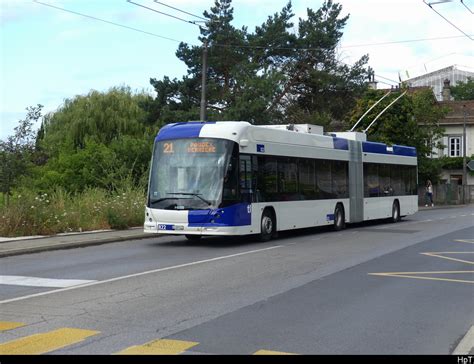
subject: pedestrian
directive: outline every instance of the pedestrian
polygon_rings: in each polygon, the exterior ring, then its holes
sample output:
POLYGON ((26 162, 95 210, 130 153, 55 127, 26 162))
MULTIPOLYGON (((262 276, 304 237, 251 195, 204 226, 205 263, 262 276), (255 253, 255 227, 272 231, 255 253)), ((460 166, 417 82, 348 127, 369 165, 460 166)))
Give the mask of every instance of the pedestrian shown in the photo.
POLYGON ((434 206, 433 199, 433 189, 432 182, 428 179, 426 183, 426 194, 425 192, 426 199, 426 203, 425 205, 426 207, 430 205, 433 207, 434 206))

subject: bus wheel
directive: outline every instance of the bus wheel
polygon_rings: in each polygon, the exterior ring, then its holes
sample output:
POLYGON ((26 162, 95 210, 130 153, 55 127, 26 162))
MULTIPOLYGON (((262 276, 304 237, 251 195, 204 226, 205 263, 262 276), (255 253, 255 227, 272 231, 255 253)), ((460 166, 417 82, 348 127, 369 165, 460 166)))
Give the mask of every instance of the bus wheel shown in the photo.
POLYGON ((196 242, 200 240, 202 236, 200 235, 192 235, 188 234, 190 235, 185 235, 185 236, 189 241, 196 242))
POLYGON ((262 215, 261 224, 261 232, 259 238, 260 241, 269 241, 274 233, 275 227, 275 223, 273 215, 269 210, 265 210, 262 215))
POLYGON ((334 216, 334 227, 333 225, 334 230, 339 231, 345 228, 345 217, 344 210, 341 204, 337 204, 335 209, 334 216))
POLYGON ((398 200, 394 201, 392 208, 392 216, 390 220, 393 223, 399 222, 401 218, 400 215, 400 208, 398 200))

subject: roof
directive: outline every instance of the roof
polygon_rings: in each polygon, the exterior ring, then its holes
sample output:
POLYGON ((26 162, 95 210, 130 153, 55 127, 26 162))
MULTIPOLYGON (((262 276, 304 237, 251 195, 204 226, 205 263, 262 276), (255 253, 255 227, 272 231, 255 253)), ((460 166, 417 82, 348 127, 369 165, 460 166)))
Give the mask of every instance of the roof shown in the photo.
MULTIPOLYGON (((288 130, 284 127, 282 128, 277 125, 267 126, 254 126, 247 122, 182 122, 165 125, 158 133, 154 141, 161 141, 177 139, 196 138, 218 138, 232 140, 236 142, 242 142, 241 138, 246 138, 246 143, 240 146, 247 147, 251 142, 252 148, 256 148, 256 152, 265 153, 265 142, 269 142, 278 144, 307 146, 349 151, 349 139, 335 135, 327 135, 304 132, 299 132, 295 130, 288 130)), ((412 157, 416 157, 416 149, 412 147, 395 145, 389 146, 383 143, 370 142, 366 141, 359 141, 362 145, 362 149, 364 153, 371 153, 412 157)))
POLYGON ((448 107, 450 110, 445 118, 443 118, 440 122, 441 125, 445 124, 460 124, 464 123, 464 112, 466 112, 466 124, 474 124, 474 100, 465 100, 461 101, 441 101, 437 103, 441 106, 448 107))
POLYGON ((423 74, 419 76, 408 79, 404 81, 410 84, 420 80, 423 80, 432 77, 445 77, 446 75, 456 71, 467 76, 474 76, 474 72, 470 69, 464 66, 454 65, 447 67, 423 74))

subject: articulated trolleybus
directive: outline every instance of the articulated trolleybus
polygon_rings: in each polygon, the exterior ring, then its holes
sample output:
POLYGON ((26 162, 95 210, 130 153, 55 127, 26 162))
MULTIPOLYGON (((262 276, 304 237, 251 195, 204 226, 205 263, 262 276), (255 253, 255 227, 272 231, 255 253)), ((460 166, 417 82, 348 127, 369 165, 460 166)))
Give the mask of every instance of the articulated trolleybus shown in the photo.
POLYGON ((184 122, 165 125, 159 132, 155 140, 144 225, 144 232, 167 234, 183 234, 190 240, 196 240, 205 235, 237 235, 258 234, 261 240, 269 240, 280 231, 326 225, 333 225, 336 230, 344 229, 346 223, 387 218, 396 223, 403 216, 415 213, 417 209, 417 164, 416 149, 411 147, 368 142, 365 134, 357 132, 344 132, 325 135, 321 126, 306 124, 257 126, 244 122, 184 122))

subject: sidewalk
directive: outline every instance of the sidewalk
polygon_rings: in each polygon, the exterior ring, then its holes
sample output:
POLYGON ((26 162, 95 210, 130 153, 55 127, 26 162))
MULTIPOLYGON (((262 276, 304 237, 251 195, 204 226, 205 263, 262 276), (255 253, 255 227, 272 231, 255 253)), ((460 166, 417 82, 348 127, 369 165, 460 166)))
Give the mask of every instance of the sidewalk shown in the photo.
POLYGON ((90 246, 136 239, 153 238, 158 238, 157 234, 145 234, 142 227, 137 227, 126 230, 113 230, 86 232, 80 233, 63 234, 51 236, 42 236, 11 238, 0 238, 0 258, 9 256, 34 253, 62 249, 69 249, 90 246))
POLYGON ((435 203, 435 206, 426 206, 422 205, 418 206, 419 210, 420 211, 438 209, 446 209, 459 208, 471 206, 474 206, 474 204, 465 204, 447 205, 441 205, 443 204, 436 205, 435 203))

